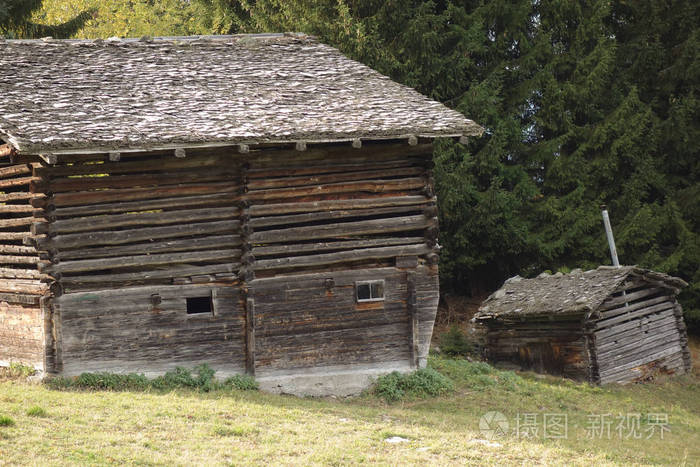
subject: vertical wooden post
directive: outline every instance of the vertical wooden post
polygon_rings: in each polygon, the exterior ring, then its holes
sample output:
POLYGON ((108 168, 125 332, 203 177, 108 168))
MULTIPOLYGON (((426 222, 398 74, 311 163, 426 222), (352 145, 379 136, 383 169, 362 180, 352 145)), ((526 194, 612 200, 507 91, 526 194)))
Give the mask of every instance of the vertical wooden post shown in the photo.
POLYGON ((246 298, 246 371, 250 376, 255 376, 255 307, 254 298, 246 298))
POLYGON ((409 319, 409 331, 411 359, 412 366, 419 368, 419 351, 418 347, 419 335, 419 326, 418 313, 416 301, 415 282, 415 275, 412 271, 407 274, 407 298, 406 302, 409 319))

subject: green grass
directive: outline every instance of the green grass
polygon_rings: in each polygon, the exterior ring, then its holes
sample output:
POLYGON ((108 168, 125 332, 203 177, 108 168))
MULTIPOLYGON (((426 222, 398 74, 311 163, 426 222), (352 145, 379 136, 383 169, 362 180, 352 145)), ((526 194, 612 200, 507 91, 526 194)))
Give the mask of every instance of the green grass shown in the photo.
POLYGON ((696 465, 700 460, 700 380, 697 374, 667 379, 652 384, 601 388, 550 377, 499 371, 485 364, 445 358, 432 358, 429 366, 452 381, 454 389, 439 396, 423 398, 406 397, 390 404, 370 392, 354 399, 305 399, 232 389, 204 392, 197 389, 162 390, 150 387, 132 391, 57 390, 15 378, 0 382, 0 414, 15 423, 0 428, 0 464, 45 465, 101 465, 108 464, 173 465, 377 465, 519 465, 526 464, 569 465, 696 465), (667 414, 669 432, 644 439, 620 437, 613 429, 610 437, 589 437, 589 415, 608 414, 612 417, 639 412, 642 430, 648 428, 647 415, 667 414), (528 439, 515 437, 513 433, 490 440, 480 429, 480 418, 490 410, 504 414, 512 429, 518 416, 535 416, 540 433, 528 439), (566 415, 568 431, 565 439, 544 439, 542 421, 545 414, 566 415), (50 407, 46 417, 31 416, 27 407, 50 407), (392 444, 386 441, 397 436, 407 441, 392 444))

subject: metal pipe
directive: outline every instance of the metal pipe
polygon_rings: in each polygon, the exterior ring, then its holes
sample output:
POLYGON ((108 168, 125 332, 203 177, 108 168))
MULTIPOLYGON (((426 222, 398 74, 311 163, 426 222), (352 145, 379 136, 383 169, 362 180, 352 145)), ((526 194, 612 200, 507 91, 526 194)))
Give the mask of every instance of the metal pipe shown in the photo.
POLYGON ((613 266, 620 267, 620 263, 619 262, 612 230, 609 218, 608 212, 605 205, 601 205, 603 221, 612 259, 613 266))

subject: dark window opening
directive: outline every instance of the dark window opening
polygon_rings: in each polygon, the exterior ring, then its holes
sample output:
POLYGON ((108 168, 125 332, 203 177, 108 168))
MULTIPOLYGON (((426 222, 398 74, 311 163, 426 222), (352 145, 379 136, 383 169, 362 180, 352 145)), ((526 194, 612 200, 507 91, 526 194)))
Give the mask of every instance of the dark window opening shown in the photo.
POLYGON ((212 313, 212 301, 210 297, 189 297, 186 299, 187 305, 187 314, 197 314, 212 313))
POLYGON ((379 280, 377 281, 365 281, 356 283, 356 298, 357 302, 380 301, 384 300, 384 280, 379 280))

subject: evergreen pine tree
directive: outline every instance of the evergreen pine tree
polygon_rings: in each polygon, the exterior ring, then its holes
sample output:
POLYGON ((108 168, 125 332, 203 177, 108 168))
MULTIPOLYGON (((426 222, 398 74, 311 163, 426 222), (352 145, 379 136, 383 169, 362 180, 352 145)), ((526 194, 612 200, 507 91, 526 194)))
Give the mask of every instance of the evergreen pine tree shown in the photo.
POLYGON ((31 21, 32 15, 41 8, 43 0, 0 0, 0 36, 4 36, 10 38, 30 38, 45 37, 49 36, 57 38, 66 38, 77 32, 92 15, 91 11, 84 12, 61 24, 53 25, 48 25, 38 24, 31 21))

